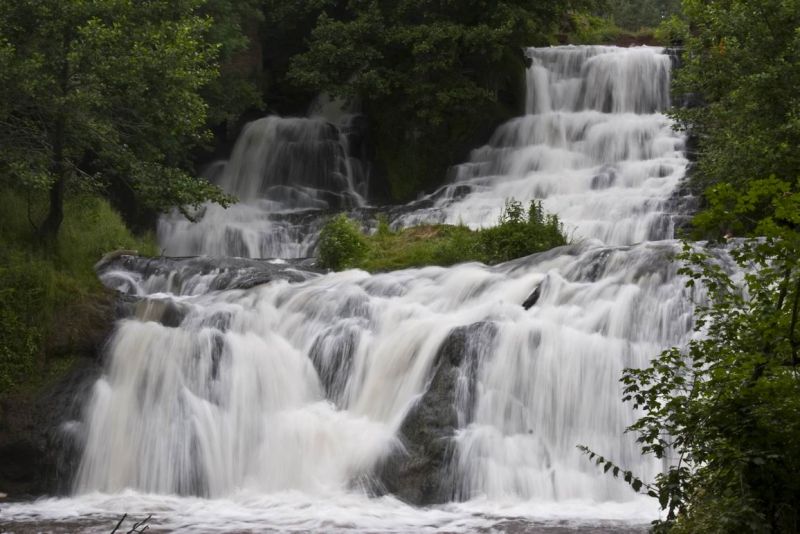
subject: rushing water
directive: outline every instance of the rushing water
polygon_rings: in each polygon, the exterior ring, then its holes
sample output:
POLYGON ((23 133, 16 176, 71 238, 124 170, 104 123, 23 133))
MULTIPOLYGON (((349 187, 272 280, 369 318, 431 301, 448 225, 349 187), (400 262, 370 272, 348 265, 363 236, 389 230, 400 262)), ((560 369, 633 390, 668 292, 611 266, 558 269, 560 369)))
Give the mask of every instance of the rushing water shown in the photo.
POLYGON ((363 206, 366 192, 366 176, 361 162, 350 154, 348 134, 353 117, 345 115, 339 128, 320 118, 285 118, 270 116, 248 123, 235 145, 230 160, 214 163, 207 171, 207 177, 225 191, 239 199, 238 203, 226 209, 214 204, 204 205, 197 215, 198 222, 194 223, 177 213, 160 219, 158 229, 159 240, 165 253, 172 256, 195 255, 298 258, 310 255, 320 223, 319 212, 324 210, 363 206))
MULTIPOLYGON (((496 219, 506 198, 539 199, 568 223, 575 244, 494 267, 472 264, 370 275, 360 271, 325 274, 283 260, 119 260, 103 268, 103 282, 138 299, 109 342, 106 369, 87 404, 86 419, 69 427, 85 444, 72 498, 9 505, 2 512, 15 520, 11 530, 34 531, 37 520, 58 531, 59 520, 75 529, 107 531, 117 513, 154 514, 153 529, 192 531, 468 531, 560 532, 579 527, 589 532, 632 532, 654 517, 657 507, 601 471, 575 448, 583 443, 650 480, 662 466, 640 456, 633 437, 622 432, 636 417, 620 400, 619 378, 624 367, 641 366, 665 347, 687 343, 692 324, 690 299, 672 264, 673 194, 686 168, 682 141, 662 112, 669 103, 669 58, 656 48, 562 47, 530 50, 527 114, 500 127, 489 143, 458 168, 456 180, 394 221, 398 224, 436 220, 488 226, 496 219), (390 480, 384 465, 400 460, 436 466, 436 472, 422 473, 435 487, 424 508, 409 506, 381 489, 418 482, 390 480), (435 438, 445 442, 441 453, 419 452, 408 418, 424 408, 453 414, 451 425, 435 438)), ((343 170, 341 142, 323 122, 269 118, 249 126, 217 181, 246 200, 228 213, 209 207, 197 226, 171 217, 161 222, 160 236, 169 253, 296 257, 309 248, 313 227, 286 238, 284 221, 269 217, 275 205, 291 210, 362 203, 357 183, 343 170)))
POLYGON ((527 114, 499 127, 487 145, 473 151, 470 161, 457 167, 455 181, 432 196, 433 206, 404 215, 398 223, 405 225, 426 221, 462 223, 477 227, 494 224, 501 212, 505 199, 514 198, 521 201, 541 199, 546 210, 557 213, 575 239, 596 238, 608 244, 627 244, 672 238, 674 225, 674 197, 676 187, 685 174, 684 137, 673 130, 671 120, 661 113, 669 106, 670 58, 660 49, 643 47, 626 49, 593 46, 531 49, 527 52, 533 63, 528 72, 527 114))

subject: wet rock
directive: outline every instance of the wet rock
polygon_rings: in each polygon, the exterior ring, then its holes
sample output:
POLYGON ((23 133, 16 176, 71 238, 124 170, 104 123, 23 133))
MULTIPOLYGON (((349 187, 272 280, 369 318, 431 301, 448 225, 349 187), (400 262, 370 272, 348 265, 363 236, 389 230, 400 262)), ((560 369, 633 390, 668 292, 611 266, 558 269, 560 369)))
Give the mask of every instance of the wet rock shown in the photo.
POLYGON ((189 310, 187 306, 177 303, 170 299, 142 299, 135 304, 135 316, 142 321, 151 321, 158 322, 167 327, 178 327, 181 323, 189 310))
POLYGON ((616 178, 616 171, 610 167, 605 167, 596 175, 591 179, 591 189, 596 190, 607 189, 614 185, 616 178))
POLYGON ((98 358, 82 357, 75 363, 70 371, 54 384, 40 392, 23 392, 4 396, 0 402, 0 486, 14 499, 45 494, 58 495, 69 492, 72 479, 77 469, 84 437, 80 421, 85 401, 90 397, 90 390, 102 371, 98 358))
POLYGON ((301 282, 314 276, 320 271, 314 267, 313 262, 306 260, 277 261, 240 258, 217 258, 195 257, 185 258, 157 257, 153 258, 137 256, 124 255, 104 263, 98 273, 102 281, 108 286, 121 292, 133 295, 137 295, 137 284, 147 280, 152 286, 148 292, 162 291, 180 294, 198 277, 208 276, 208 287, 213 290, 247 289, 276 280, 286 280, 290 282, 301 282))
POLYGON ((437 355, 432 379, 426 392, 405 418, 399 434, 406 451, 397 451, 378 469, 377 476, 382 490, 414 505, 427 505, 447 502, 453 499, 455 491, 451 464, 455 452, 453 439, 458 428, 471 420, 474 407, 477 372, 480 359, 491 343, 496 330, 494 324, 482 322, 452 330, 440 348, 437 355))
POLYGON ((527 298, 522 305, 525 310, 528 310, 535 305, 538 301, 541 295, 541 283, 535 289, 527 298))

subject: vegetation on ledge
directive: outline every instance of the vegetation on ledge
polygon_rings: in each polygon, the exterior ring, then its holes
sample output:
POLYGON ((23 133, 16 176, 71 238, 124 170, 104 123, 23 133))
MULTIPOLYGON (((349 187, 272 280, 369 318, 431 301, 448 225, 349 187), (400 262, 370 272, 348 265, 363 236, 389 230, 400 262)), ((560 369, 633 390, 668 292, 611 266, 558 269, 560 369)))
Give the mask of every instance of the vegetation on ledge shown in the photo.
POLYGON ((134 249, 146 254, 153 254, 157 250, 151 238, 134 238, 127 229, 118 214, 103 200, 95 196, 82 195, 70 198, 65 203, 65 219, 54 248, 45 250, 38 246, 34 228, 28 221, 29 209, 34 212, 47 210, 45 195, 31 202, 11 189, 0 189, 0 393, 37 386, 67 365, 78 350, 75 346, 85 342, 93 329, 102 328, 96 303, 105 299, 105 293, 93 269, 93 264, 105 253, 119 248, 134 249))
POLYGON ((385 220, 380 221, 377 231, 372 235, 366 235, 360 230, 359 225, 342 214, 332 219, 321 232, 319 250, 320 264, 324 267, 336 270, 355 268, 376 272, 431 265, 446 266, 471 261, 478 261, 489 264, 500 263, 566 244, 562 225, 557 216, 546 214, 543 210, 540 202, 531 202, 527 214, 520 201, 508 200, 496 226, 473 231, 465 225, 422 225, 394 231, 390 229, 385 220))

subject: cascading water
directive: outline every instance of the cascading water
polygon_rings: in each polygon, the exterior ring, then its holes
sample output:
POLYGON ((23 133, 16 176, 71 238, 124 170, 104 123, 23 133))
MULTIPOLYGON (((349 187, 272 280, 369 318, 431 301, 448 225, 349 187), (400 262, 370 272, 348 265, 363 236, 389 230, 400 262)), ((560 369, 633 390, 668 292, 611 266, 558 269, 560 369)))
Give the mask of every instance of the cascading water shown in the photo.
POLYGON ((672 195, 685 173, 684 137, 673 130, 671 120, 660 112, 669 107, 670 57, 658 48, 624 48, 593 46, 528 49, 532 64, 528 71, 527 114, 500 127, 487 145, 473 151, 470 162, 456 167, 455 181, 432 196, 433 206, 405 214, 394 224, 407 225, 422 222, 464 223, 476 227, 495 224, 506 198, 521 200, 542 199, 544 208, 559 215, 574 239, 597 238, 607 244, 628 244, 670 238, 673 233, 672 195))
MULTIPOLYGON (((358 270, 322 275, 295 262, 197 259, 174 260, 118 259, 102 269, 103 282, 139 299, 110 341, 105 375, 97 382, 80 429, 86 442, 71 504, 79 509, 163 509, 162 520, 175 529, 301 530, 460 531, 496 528, 539 529, 546 519, 581 517, 601 532, 603 519, 646 522, 654 512, 622 482, 604 475, 575 448, 583 443, 650 480, 662 466, 640 455, 632 437, 622 432, 636 417, 621 401, 618 380, 624 367, 643 366, 665 347, 687 343, 693 322, 689 295, 674 270, 670 200, 686 166, 681 139, 661 111, 668 105, 669 58, 656 48, 560 47, 530 50, 528 114, 500 127, 490 142, 459 167, 457 180, 394 223, 437 220, 492 225, 507 198, 540 198, 572 228, 575 244, 494 267, 472 264, 369 275, 358 270), (410 508, 382 491, 433 508, 410 508), (212 517, 199 511, 200 505, 215 510, 212 517)), ((269 118, 247 130, 219 182, 258 202, 285 202, 284 185, 320 187, 309 166, 270 171, 285 164, 311 165, 301 146, 267 147, 260 140, 283 124, 269 118)), ((171 218, 162 222, 162 239, 170 253, 212 252, 266 257, 263 238, 277 231, 265 221, 251 241, 245 236, 261 215, 236 228, 231 216, 216 224, 208 207, 203 224, 191 227, 171 218)), ((18 508, 17 515, 57 513, 59 500, 48 507, 18 508)), ((611 532, 629 528, 615 523, 611 532)))
POLYGON ((293 258, 309 256, 319 227, 319 210, 339 209, 363 205, 366 192, 366 178, 360 161, 349 154, 347 131, 354 116, 345 116, 339 128, 320 118, 285 118, 269 116, 247 124, 236 143, 229 161, 214 163, 207 172, 207 178, 239 199, 238 203, 226 209, 214 204, 203 205, 194 223, 179 214, 162 217, 158 228, 159 242, 167 255, 184 256, 203 254, 218 257, 231 256, 253 258, 293 258))

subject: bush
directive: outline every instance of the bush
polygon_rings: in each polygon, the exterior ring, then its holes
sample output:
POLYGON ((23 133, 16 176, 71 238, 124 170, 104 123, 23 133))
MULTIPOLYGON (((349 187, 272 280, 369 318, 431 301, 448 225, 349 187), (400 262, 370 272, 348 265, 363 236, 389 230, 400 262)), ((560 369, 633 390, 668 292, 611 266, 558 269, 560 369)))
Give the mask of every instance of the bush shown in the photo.
POLYGON ((34 264, 21 258, 0 253, 0 317, 0 391, 8 391, 15 385, 34 373, 38 363, 38 358, 43 337, 43 330, 40 323, 42 308, 47 299, 48 288, 53 282, 39 262, 34 264))
POLYGON ((357 224, 349 219, 345 214, 339 214, 326 224, 321 233, 318 248, 319 263, 323 267, 334 270, 340 270, 355 266, 364 257, 367 248, 365 239, 357 224))
POLYGON ((506 201, 504 210, 499 219, 499 224, 494 227, 484 229, 479 232, 478 246, 479 256, 484 263, 494 264, 503 262, 566 244, 566 240, 563 234, 563 228, 557 216, 545 214, 540 202, 536 201, 531 202, 526 216, 524 209, 519 201, 511 199, 506 201))

